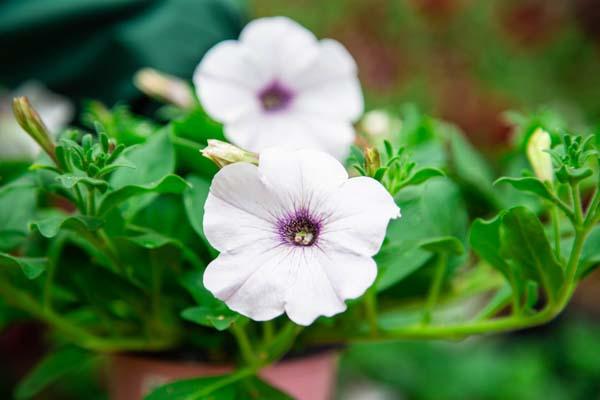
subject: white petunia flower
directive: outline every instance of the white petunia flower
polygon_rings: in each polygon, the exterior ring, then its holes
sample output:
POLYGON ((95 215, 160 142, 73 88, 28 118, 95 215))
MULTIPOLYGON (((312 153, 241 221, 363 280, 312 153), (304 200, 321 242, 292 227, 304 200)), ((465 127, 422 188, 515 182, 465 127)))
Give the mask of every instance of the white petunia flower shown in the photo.
POLYGON ((374 281, 377 273, 377 267, 372 257, 378 252, 384 238, 389 220, 400 216, 400 211, 391 196, 379 182, 367 177, 348 178, 347 172, 339 162, 325 153, 312 150, 286 150, 279 148, 272 148, 261 152, 258 167, 248 163, 238 163, 225 166, 214 177, 205 206, 204 231, 211 245, 222 253, 209 264, 204 275, 204 285, 218 298, 222 300, 232 309, 255 320, 270 320, 285 312, 291 320, 302 325, 310 325, 319 315, 332 316, 347 309, 344 300, 360 297, 374 281))
POLYGON ((258 152, 268 147, 279 146, 294 148, 312 148, 325 151, 342 160, 347 154, 356 134, 351 124, 363 113, 363 99, 355 61, 349 53, 339 42, 329 39, 319 41, 311 32, 286 17, 269 17, 252 21, 243 30, 238 41, 224 41, 209 50, 195 71, 194 82, 198 96, 207 113, 216 120, 224 124, 225 135, 229 141, 248 150, 258 152))
POLYGON ((0 98, 0 161, 31 161, 38 155, 41 150, 39 146, 19 125, 14 117, 11 105, 13 98, 19 96, 24 96, 28 97, 51 134, 56 135, 71 120, 74 113, 74 108, 70 101, 63 97, 51 92, 38 82, 28 82, 18 87, 15 91, 0 98))

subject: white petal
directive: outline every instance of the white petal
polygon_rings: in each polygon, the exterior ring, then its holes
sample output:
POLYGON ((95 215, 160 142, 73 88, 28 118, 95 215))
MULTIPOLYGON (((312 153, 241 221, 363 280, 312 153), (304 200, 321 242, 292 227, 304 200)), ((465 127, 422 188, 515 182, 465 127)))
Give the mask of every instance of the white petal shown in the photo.
POLYGON ((324 223, 324 229, 321 233, 319 240, 323 242, 325 246, 333 245, 342 247, 367 256, 373 256, 378 252, 384 239, 389 220, 400 216, 400 211, 392 197, 379 182, 367 177, 358 177, 347 180, 338 191, 328 198, 327 206, 331 211, 331 215, 324 223))
POLYGON ((324 201, 329 194, 339 188, 348 178, 347 172, 341 163, 331 156, 323 152, 312 150, 300 150, 292 151, 279 148, 270 148, 260 152, 259 170, 265 181, 281 198, 283 203, 290 205, 297 209, 304 208, 319 209, 319 205, 324 201))
POLYGON ((332 316, 345 310, 346 306, 342 298, 337 294, 332 282, 324 268, 321 266, 318 255, 320 251, 316 248, 305 248, 292 254, 298 259, 299 266, 296 272, 293 282, 286 292, 285 297, 285 310, 289 318, 296 323, 300 325, 310 325, 318 316, 332 316))
POLYGON ((267 83, 269 78, 256 62, 253 55, 243 46, 234 41, 225 41, 210 49, 194 72, 194 84, 199 98, 206 112, 216 120, 223 122, 234 121, 247 114, 261 111, 261 106, 256 93, 267 83))
POLYGON ((212 246, 221 252, 230 251, 244 247, 248 245, 269 247, 279 238, 274 230, 274 222, 281 213, 281 207, 277 202, 277 198, 261 180, 256 166, 245 163, 237 163, 226 166, 217 173, 213 179, 208 197, 204 206, 205 210, 203 225, 205 235, 212 246))
POLYGON ((290 262, 286 262, 286 256, 289 251, 286 247, 276 246, 262 250, 263 246, 256 246, 246 247, 242 251, 227 252, 223 253, 209 264, 204 274, 204 286, 217 297, 225 302, 229 308, 257 321, 272 319, 283 313, 285 289, 288 285, 293 266, 290 262))
POLYGON ((352 57, 346 49, 337 41, 327 39, 320 42, 319 47, 319 54, 311 65, 299 71, 294 78, 287 82, 298 94, 294 100, 294 108, 309 112, 335 116, 355 121, 362 115, 364 107, 363 95, 357 73, 356 65, 352 57))
POLYGON ((344 161, 350 152, 350 148, 355 139, 356 133, 353 126, 350 122, 337 118, 325 117, 315 114, 308 114, 296 112, 293 118, 301 122, 306 131, 306 135, 311 137, 311 139, 318 143, 318 147, 313 147, 326 152, 333 156, 340 161, 344 161))
POLYGON ((240 36, 240 41, 259 57, 262 63, 262 67, 270 72, 272 78, 286 82, 296 74, 298 70, 302 70, 308 65, 314 62, 319 52, 317 39, 311 32, 294 21, 286 17, 267 17, 252 21, 244 28, 240 36))
POLYGON ((320 247, 322 251, 317 256, 319 263, 326 273, 334 289, 340 298, 345 299, 353 299, 361 296, 373 283, 377 275, 377 267, 375 262, 371 257, 358 254, 341 247, 337 247, 324 245, 320 247))

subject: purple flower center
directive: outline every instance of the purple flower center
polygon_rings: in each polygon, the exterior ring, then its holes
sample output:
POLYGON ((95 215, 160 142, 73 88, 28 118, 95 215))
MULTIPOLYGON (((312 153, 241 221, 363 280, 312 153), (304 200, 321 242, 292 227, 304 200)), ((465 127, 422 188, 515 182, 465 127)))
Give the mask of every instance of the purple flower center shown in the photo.
POLYGON ((308 210, 304 209, 300 209, 289 214, 278 221, 278 231, 281 241, 286 244, 290 244, 296 246, 311 246, 317 241, 321 228, 321 221, 310 214, 308 210))
POLYGON ((267 112, 279 111, 286 108, 291 102, 294 96, 293 92, 282 85, 278 81, 274 81, 260 91, 259 96, 263 109, 267 112))

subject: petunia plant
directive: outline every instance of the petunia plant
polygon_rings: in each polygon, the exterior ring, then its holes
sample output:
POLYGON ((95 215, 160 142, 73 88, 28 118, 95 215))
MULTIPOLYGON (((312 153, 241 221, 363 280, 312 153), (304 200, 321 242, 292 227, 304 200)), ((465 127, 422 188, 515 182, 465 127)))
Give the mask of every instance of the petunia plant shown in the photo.
POLYGON ((148 69, 136 76, 136 84, 147 93, 171 104, 159 111, 160 122, 135 115, 121 106, 111 110, 98 103, 88 103, 82 119, 84 128, 64 131, 57 140, 25 97, 13 100, 17 121, 44 152, 25 172, 0 182, 0 310, 14 310, 9 315, 34 317, 49 326, 55 350, 17 389, 18 398, 30 398, 72 365, 96 354, 132 353, 193 355, 207 362, 236 365, 230 373, 167 383, 148 392, 147 399, 290 398, 259 379, 260 371, 294 353, 357 342, 414 339, 455 339, 527 328, 549 322, 565 309, 578 283, 600 263, 600 206, 598 136, 579 137, 534 118, 519 117, 514 148, 507 156, 500 176, 454 126, 424 115, 411 106, 389 112, 394 122, 376 136, 359 124, 358 136, 350 124, 363 112, 354 63, 338 42, 319 41, 294 22, 279 18, 251 22, 238 41, 216 45, 199 65, 194 80, 200 103, 186 83, 148 69))

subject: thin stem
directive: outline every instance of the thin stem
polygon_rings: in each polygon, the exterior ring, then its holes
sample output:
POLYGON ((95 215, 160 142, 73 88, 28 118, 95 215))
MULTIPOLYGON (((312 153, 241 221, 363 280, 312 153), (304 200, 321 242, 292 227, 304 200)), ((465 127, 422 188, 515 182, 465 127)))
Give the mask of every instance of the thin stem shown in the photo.
POLYGON ((267 344, 271 342, 272 342, 274 334, 274 328, 273 321, 266 321, 262 323, 263 333, 263 341, 267 344))
POLYGON ((66 238, 65 236, 61 234, 50 245, 48 253, 48 263, 44 285, 42 300, 43 307, 48 310, 52 308, 52 292, 56 270, 58 266, 58 260, 65 242, 66 238))
POLYGON ((246 364, 251 366, 256 364, 256 357, 252 348, 252 346, 248 336, 243 326, 236 323, 234 323, 230 326, 230 330, 237 342, 243 359, 246 364))
POLYGON ((557 207, 555 205, 551 205, 550 211, 550 215, 552 224, 553 231, 554 245, 555 255, 557 260, 561 261, 561 242, 560 223, 558 211, 557 207))
POLYGON ((578 226, 582 225, 583 221, 583 212, 582 207, 581 196, 579 188, 579 184, 573 184, 569 186, 570 188, 570 192, 574 211, 575 225, 578 226))
POLYGON ((430 324, 432 317, 432 312, 438 300, 438 299, 447 267, 447 254, 443 253, 439 253, 437 257, 437 262, 435 266, 435 271, 433 279, 428 296, 426 301, 422 319, 422 324, 430 324))
POLYGON ((89 186, 87 188, 87 195, 88 199, 87 206, 87 213, 92 216, 95 215, 96 210, 95 201, 95 190, 93 187, 89 186))
POLYGON ((162 269, 162 265, 157 262, 158 258, 155 250, 149 251, 150 257, 150 261, 152 281, 151 288, 151 301, 153 314, 156 319, 160 321, 160 307, 161 287, 162 269))
POLYGON ((78 208, 81 213, 85 213, 86 212, 86 208, 85 203, 83 199, 83 196, 79 187, 79 185, 75 185, 73 189, 75 193, 78 208))
POLYGON ((378 331, 378 326, 377 297, 376 286, 374 283, 367 291, 365 295, 364 303, 366 318, 369 323, 371 335, 377 335, 378 331))

